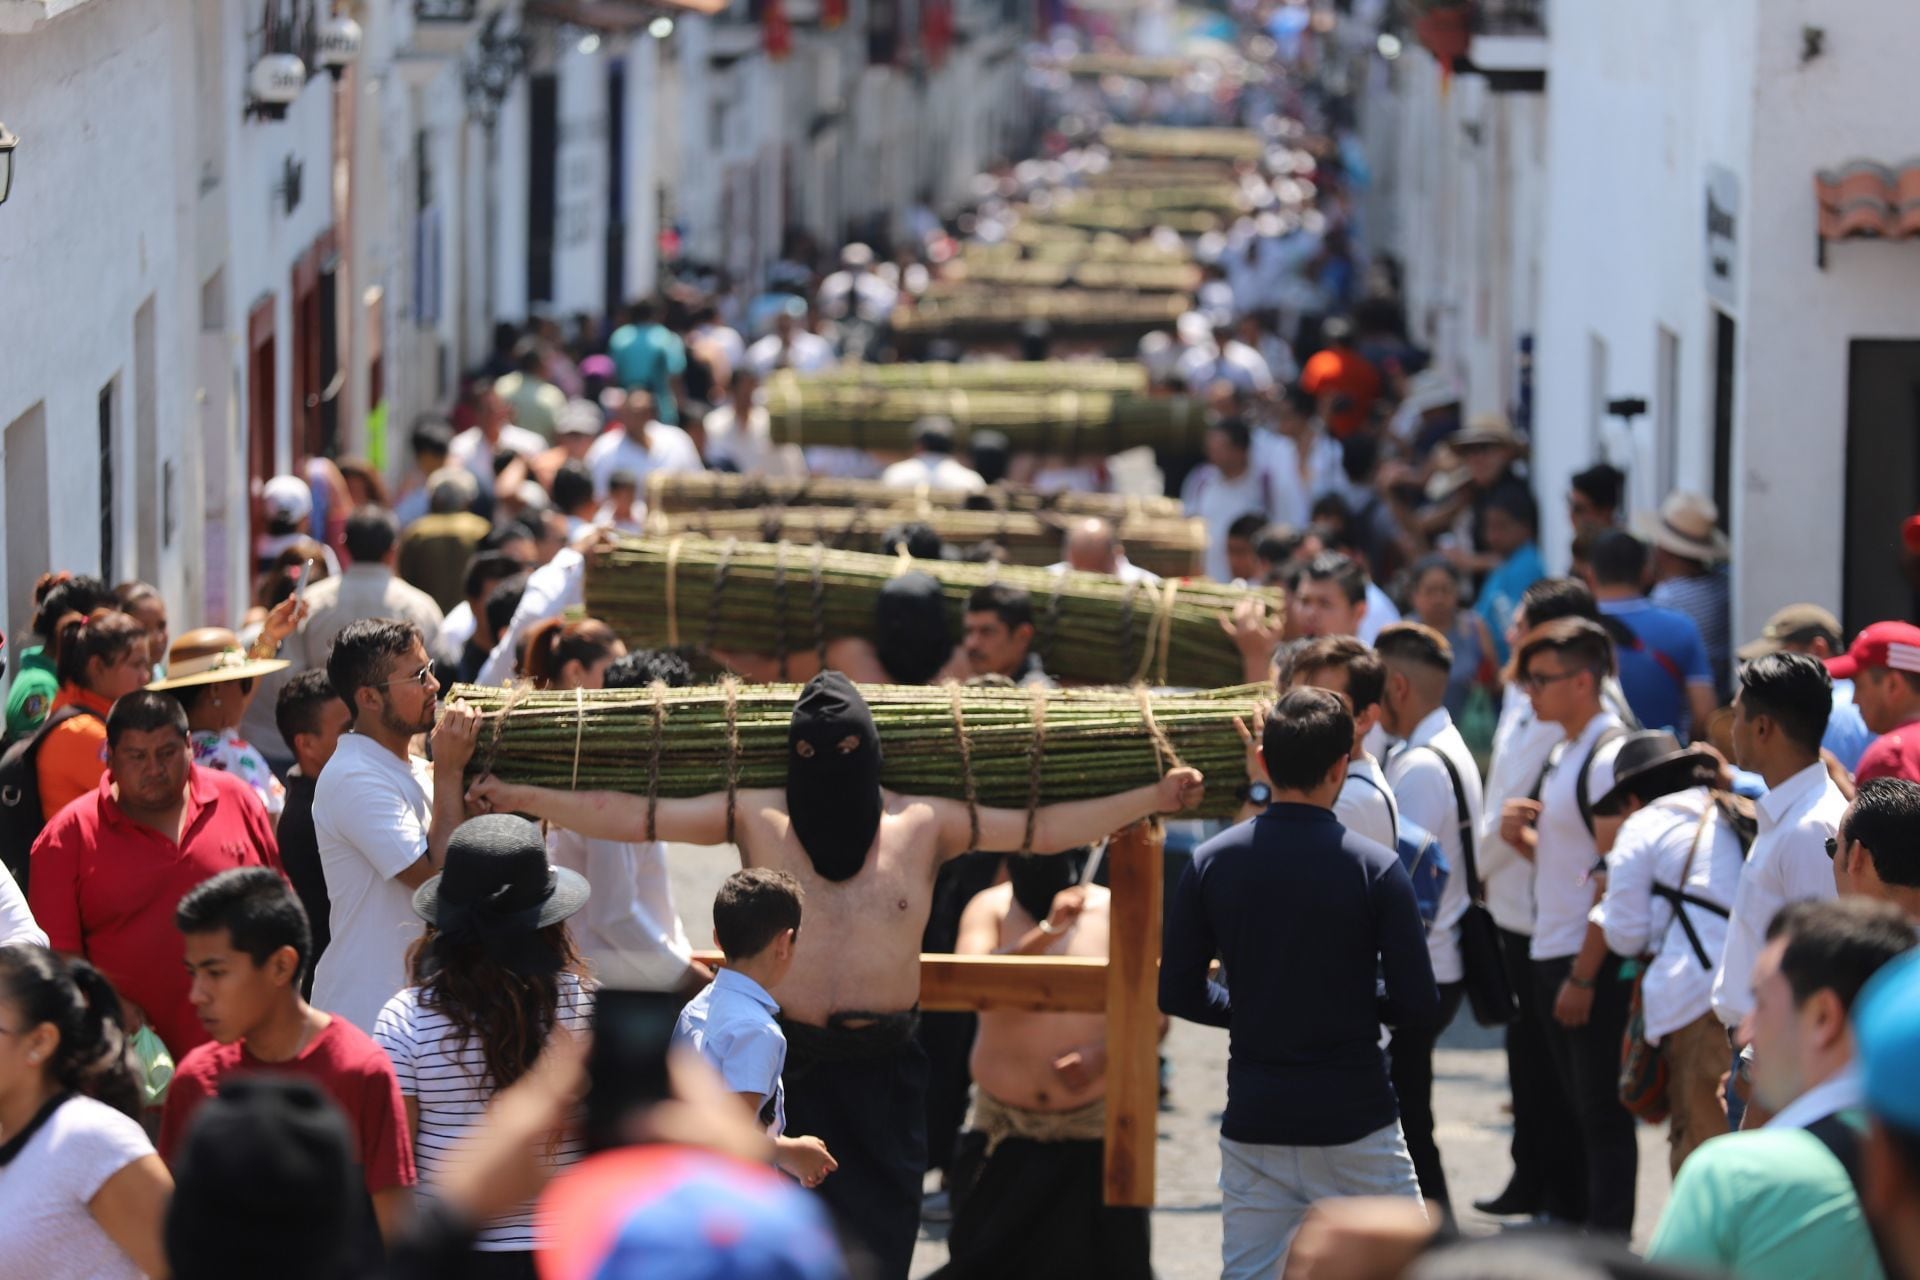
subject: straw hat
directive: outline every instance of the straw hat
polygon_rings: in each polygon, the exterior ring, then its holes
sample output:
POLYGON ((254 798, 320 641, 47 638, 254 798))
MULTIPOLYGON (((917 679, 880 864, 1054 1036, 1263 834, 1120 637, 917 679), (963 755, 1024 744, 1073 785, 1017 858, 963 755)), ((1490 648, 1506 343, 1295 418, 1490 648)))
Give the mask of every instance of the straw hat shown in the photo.
POLYGON ((149 683, 147 689, 158 692, 192 686, 254 678, 289 667, 289 661, 278 659, 252 659, 247 656, 235 633, 225 628, 207 627, 189 631, 173 641, 168 653, 167 678, 149 683))
POLYGON ((1501 445, 1518 448, 1523 442, 1508 419, 1503 415, 1495 413, 1480 413, 1470 418, 1465 426, 1451 436, 1447 442, 1456 449, 1481 445, 1501 445))
POLYGON ((1676 490, 1661 505, 1657 518, 1645 525, 1645 535, 1654 546, 1684 558, 1705 563, 1714 563, 1727 558, 1730 547, 1727 537, 1718 527, 1719 512, 1716 503, 1703 495, 1676 490))

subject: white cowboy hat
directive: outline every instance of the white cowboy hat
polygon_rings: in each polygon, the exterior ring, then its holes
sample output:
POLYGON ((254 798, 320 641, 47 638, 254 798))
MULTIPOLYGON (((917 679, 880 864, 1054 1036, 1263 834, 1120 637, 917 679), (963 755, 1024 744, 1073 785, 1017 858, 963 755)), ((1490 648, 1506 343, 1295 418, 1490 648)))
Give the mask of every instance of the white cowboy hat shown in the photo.
POLYGON ((1643 535, 1656 547, 1681 557, 1703 563, 1713 563, 1726 559, 1730 551, 1730 542, 1718 526, 1719 512, 1716 504, 1704 495, 1683 491, 1670 493, 1660 507, 1657 517, 1643 523, 1643 535))
POLYGON ((145 688, 158 692, 192 686, 254 678, 289 667, 289 661, 278 659, 248 659, 235 633, 227 629, 209 627, 192 630, 174 640, 169 649, 166 678, 152 682, 145 688))

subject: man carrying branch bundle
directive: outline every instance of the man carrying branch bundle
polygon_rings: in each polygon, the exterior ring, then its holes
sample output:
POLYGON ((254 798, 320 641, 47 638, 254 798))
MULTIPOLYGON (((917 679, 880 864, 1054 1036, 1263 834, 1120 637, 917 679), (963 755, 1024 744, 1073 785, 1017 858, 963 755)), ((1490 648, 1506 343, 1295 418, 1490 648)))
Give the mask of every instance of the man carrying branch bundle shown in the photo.
POLYGON ((739 845, 744 865, 786 871, 798 878, 809 905, 810 925, 797 944, 792 971, 771 993, 783 1009, 789 1043, 787 1113, 793 1128, 821 1137, 841 1166, 821 1190, 854 1239, 874 1254, 884 1277, 906 1277, 917 1233, 925 1149, 925 1059, 913 1040, 919 994, 919 947, 939 866, 971 849, 1051 854, 1087 844, 1148 816, 1194 808, 1201 800, 1202 777, 1194 768, 1174 767, 1158 783, 1106 797, 1018 810, 971 807, 962 801, 894 793, 881 786, 882 748, 872 714, 854 684, 831 671, 810 680, 795 705, 789 736, 787 787, 658 800, 615 792, 566 792, 481 778, 468 793, 475 812, 519 811, 595 838, 739 845))

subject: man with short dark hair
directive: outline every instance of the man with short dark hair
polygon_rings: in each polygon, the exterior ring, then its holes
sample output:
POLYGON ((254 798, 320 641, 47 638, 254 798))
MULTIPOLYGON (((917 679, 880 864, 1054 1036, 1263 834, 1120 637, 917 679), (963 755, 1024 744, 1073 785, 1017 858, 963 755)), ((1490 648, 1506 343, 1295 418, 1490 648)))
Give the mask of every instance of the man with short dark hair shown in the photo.
POLYGON ((1429 955, 1441 999, 1439 1017, 1431 1029, 1396 1031, 1389 1046, 1392 1076, 1407 1140, 1425 1198, 1451 1216, 1450 1196, 1434 1135, 1432 1057, 1437 1037, 1457 1012, 1465 992, 1465 974, 1460 945, 1461 921, 1468 907, 1467 867, 1475 851, 1467 846, 1482 817, 1482 786, 1477 764, 1445 706, 1446 687, 1454 656, 1445 636, 1421 623, 1397 623, 1383 630, 1374 646, 1385 669, 1381 722, 1387 733, 1401 743, 1390 755, 1386 772, 1401 816, 1432 835, 1444 852, 1451 870, 1427 934, 1429 955))
MULTIPOLYGON (((1385 772, 1367 747, 1369 737, 1380 736, 1381 698, 1385 683, 1385 669, 1378 654, 1353 636, 1324 636, 1290 645, 1277 683, 1281 691, 1319 687, 1343 697, 1356 728, 1347 774, 1332 807, 1336 817, 1350 831, 1394 849, 1398 836, 1398 813, 1385 772)), ((1242 810, 1242 817, 1254 817, 1261 804, 1242 810)), ((1250 779, 1250 783, 1271 783, 1263 776, 1250 779)))
POLYGON ((1613 647, 1604 629, 1583 618, 1564 618, 1533 629, 1521 640, 1514 659, 1515 680, 1528 692, 1536 718, 1559 727, 1564 742, 1541 781, 1536 799, 1509 798, 1503 813, 1501 837, 1535 864, 1536 919, 1530 949, 1536 1006, 1551 1013, 1542 1022, 1562 1097, 1576 1119, 1585 1172, 1585 1205, 1566 1207, 1575 1220, 1596 1231, 1628 1237, 1634 1215, 1637 1150, 1633 1118, 1618 1097, 1619 1047, 1627 1021, 1631 986, 1624 973, 1625 959, 1609 952, 1601 926, 1591 919, 1602 882, 1590 803, 1609 792, 1625 726, 1604 706, 1601 687, 1613 668, 1613 647))
POLYGON ((1038 654, 1031 649, 1035 631, 1031 598, 1025 589, 992 582, 974 589, 969 595, 963 615, 963 646, 974 675, 998 674, 1024 687, 1054 688, 1053 681, 1044 672, 1038 654))
POLYGON ((1648 729, 1666 729, 1686 742, 1692 729, 1702 734, 1718 703, 1714 677, 1701 636, 1692 619, 1678 610, 1661 607, 1646 598, 1643 586, 1648 554, 1647 545, 1625 530, 1607 530, 1593 540, 1590 550, 1590 565, 1602 618, 1615 642, 1621 682, 1637 719, 1648 729))
POLYGON ((1795 1280, 1809 1276, 1881 1276, 1882 1260, 1855 1189, 1863 1135, 1857 1111, 1865 1100, 1848 1014, 1871 977, 1916 947, 1911 921, 1883 903, 1854 900, 1792 903, 1773 919, 1751 975, 1755 1004, 1742 1029, 1755 1048, 1754 1095, 1773 1114, 1764 1129, 1721 1136, 1703 1144, 1680 1170, 1649 1248, 1649 1258, 1703 1266, 1752 1280, 1795 1280))
POLYGON ((648 390, 635 388, 628 390, 615 413, 619 429, 603 432, 589 448, 584 460, 593 477, 597 496, 607 498, 614 473, 630 472, 641 485, 653 471, 696 472, 704 469, 697 447, 687 432, 656 414, 657 400, 648 390))
POLYGON ((1825 660, 1829 674, 1837 679, 1853 679, 1855 700, 1868 729, 1880 736, 1862 752, 1855 775, 1860 782, 1879 777, 1897 777, 1920 783, 1920 710, 1920 628, 1903 621, 1878 622, 1862 630, 1845 654, 1825 660))
POLYGON ((1434 1024, 1440 1006, 1412 884, 1394 851, 1343 828, 1330 809, 1345 779, 1356 731, 1342 698, 1324 689, 1297 689, 1280 698, 1260 732, 1260 753, 1274 792, 1265 811, 1200 846, 1168 905, 1159 1002, 1166 1013, 1230 1030, 1229 1101, 1222 1122, 1223 1276, 1230 1280, 1275 1276, 1308 1204, 1323 1196, 1365 1194, 1420 1196, 1378 1036, 1381 1023, 1411 1032, 1434 1024), (1232 992, 1207 976, 1217 954, 1233 979, 1232 992))
POLYGON ((1569 519, 1574 533, 1593 535, 1612 528, 1618 523, 1618 512, 1624 492, 1625 474, 1603 461, 1575 474, 1570 479, 1567 500, 1569 519))
POLYGON ((412 624, 429 643, 435 642, 445 616, 433 597, 395 576, 399 528, 391 512, 370 504, 354 511, 347 521, 345 541, 349 564, 342 574, 314 583, 305 595, 309 616, 285 647, 283 654, 292 664, 288 674, 325 667, 332 642, 350 623, 367 618, 396 618, 412 624))
MULTIPOLYGON (((1839 621, 1830 611, 1818 605, 1802 603, 1783 607, 1771 616, 1756 639, 1740 647, 1735 656, 1743 663, 1778 652, 1805 653, 1824 661, 1847 651, 1839 621)), ((1855 698, 1856 681, 1851 678, 1835 676, 1832 709, 1822 744, 1849 774, 1857 773, 1865 749, 1872 744, 1877 735, 1867 726, 1855 698)))
POLYGON ((370 1032, 384 1003, 406 983, 405 952, 420 930, 412 905, 412 892, 438 871, 451 832, 465 819, 462 771, 473 751, 479 719, 462 703, 449 704, 435 725, 437 682, 419 631, 407 622, 367 618, 348 625, 335 641, 326 664, 330 681, 352 716, 352 732, 339 738, 334 755, 316 783, 314 803, 316 841, 330 901, 332 944, 316 972, 314 1003, 370 1032), (434 765, 410 754, 414 736, 432 731, 434 765))
POLYGON ((203 882, 182 898, 173 914, 184 943, 191 1004, 211 1039, 180 1058, 167 1097, 157 1146, 164 1159, 177 1161, 188 1126, 200 1105, 217 1094, 222 1080, 236 1073, 261 1071, 311 1078, 340 1109, 356 1142, 356 1158, 382 1237, 391 1241, 404 1218, 415 1171, 405 1107, 393 1065, 370 1037, 345 1020, 309 1006, 299 993, 312 938, 299 900, 280 877, 262 868, 227 870, 203 882))
POLYGON ((400 484, 394 507, 396 517, 404 527, 429 512, 428 479, 449 461, 451 443, 455 433, 451 425, 438 416, 424 415, 415 420, 408 439, 414 463, 400 484))
POLYGON ((1897 906, 1920 928, 1920 785, 1901 778, 1882 777, 1863 782, 1847 809, 1832 840, 1835 882, 1840 896, 1873 898, 1897 906))
POLYGON ((207 1038, 190 1003, 179 938, 172 926, 174 908, 192 887, 216 872, 237 866, 279 867, 278 846, 264 807, 249 786, 235 776, 193 765, 185 713, 172 696, 143 690, 119 698, 106 718, 107 768, 97 789, 56 814, 33 845, 29 896, 32 912, 54 950, 86 958, 112 981, 134 1023, 149 1023, 176 1059, 207 1038))
POLYGON ((1358 560, 1343 553, 1328 551, 1315 556, 1303 567, 1291 593, 1290 609, 1302 634, 1308 637, 1348 635, 1367 640, 1362 633, 1370 607, 1367 590, 1369 581, 1366 570, 1358 560))
POLYGON ((914 455, 886 467, 881 476, 881 482, 889 487, 916 490, 923 488, 938 491, 977 493, 986 488, 986 483, 980 475, 954 458, 954 424, 944 417, 928 417, 916 424, 914 431, 914 455))
POLYGON ((474 671, 492 648, 491 629, 484 625, 484 610, 487 597, 498 583, 525 571, 526 565, 522 559, 505 551, 484 549, 476 551, 467 561, 463 573, 461 602, 446 613, 435 647, 443 654, 459 655, 458 666, 465 669, 470 646, 477 646, 478 652, 473 664, 474 671))
POLYGON ((1539 518, 1537 504, 1528 486, 1511 480, 1494 485, 1478 503, 1481 537, 1490 556, 1490 569, 1473 606, 1485 622, 1494 641, 1496 661, 1504 662, 1508 655, 1506 636, 1513 614, 1527 589, 1546 574, 1537 546, 1539 518))
POLYGON ((1226 417, 1210 423, 1205 436, 1206 461, 1189 473, 1182 487, 1181 500, 1186 514, 1202 519, 1207 527, 1206 575, 1219 582, 1233 581, 1227 554, 1227 530, 1234 521, 1250 514, 1258 515, 1261 526, 1276 517, 1276 489, 1271 474, 1252 455, 1252 438, 1248 424, 1239 417, 1226 417))
POLYGON ((283 739, 292 748, 296 764, 285 777, 286 801, 276 831, 284 870, 300 899, 310 924, 312 945, 303 965, 303 995, 311 992, 313 972, 330 941, 330 904, 319 856, 313 809, 316 782, 352 719, 345 703, 338 697, 325 671, 307 671, 301 673, 281 689, 276 701, 275 718, 283 739))

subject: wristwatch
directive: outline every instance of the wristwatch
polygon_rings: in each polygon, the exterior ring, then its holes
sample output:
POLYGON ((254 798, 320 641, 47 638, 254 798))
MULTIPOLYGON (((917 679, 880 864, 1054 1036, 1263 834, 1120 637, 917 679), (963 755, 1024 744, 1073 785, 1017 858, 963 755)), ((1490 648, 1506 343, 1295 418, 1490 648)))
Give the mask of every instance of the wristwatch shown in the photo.
POLYGON ((1272 801, 1272 788, 1267 782, 1252 782, 1241 787, 1239 795, 1242 802, 1263 808, 1272 801))
POLYGON ((1570 973, 1565 981, 1576 989, 1590 991, 1596 988, 1596 979, 1582 979, 1570 973))

